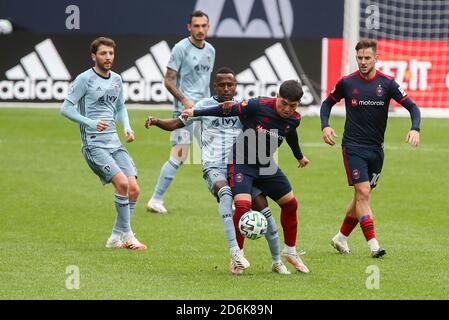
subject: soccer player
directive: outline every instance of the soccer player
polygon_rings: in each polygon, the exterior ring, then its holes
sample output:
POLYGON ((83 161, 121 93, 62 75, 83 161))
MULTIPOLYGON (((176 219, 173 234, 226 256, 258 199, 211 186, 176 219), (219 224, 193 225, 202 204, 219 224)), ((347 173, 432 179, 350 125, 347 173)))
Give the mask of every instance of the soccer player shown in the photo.
POLYGON ((342 142, 343 158, 349 185, 354 187, 354 195, 346 210, 346 215, 338 233, 331 239, 331 245, 342 254, 349 254, 350 250, 347 243, 348 237, 359 222, 372 256, 377 259, 387 253, 379 244, 375 234, 373 215, 370 205, 370 197, 372 189, 376 187, 381 173, 384 159, 383 145, 388 116, 389 104, 392 98, 410 112, 412 123, 411 129, 406 136, 406 140, 414 148, 418 147, 420 135, 420 110, 393 78, 375 69, 375 64, 378 58, 377 53, 377 44, 375 40, 363 39, 355 46, 358 71, 340 79, 335 88, 322 104, 320 114, 324 142, 332 146, 336 144, 336 133, 329 125, 329 118, 332 106, 343 98, 345 99, 346 115, 345 127, 342 142))
MULTIPOLYGON (((236 232, 232 218, 232 193, 227 180, 227 172, 228 156, 236 139, 240 135, 242 126, 239 118, 236 116, 231 118, 203 117, 193 118, 187 121, 200 121, 201 129, 201 144, 203 176, 208 185, 209 189, 219 202, 219 211, 223 224, 230 251, 231 259, 230 271, 234 274, 241 274, 249 265, 238 245, 236 238, 236 232)), ((254 202, 253 208, 263 214, 267 218, 268 228, 266 236, 272 256, 272 271, 282 274, 291 274, 280 259, 280 247, 277 226, 265 197, 260 194, 260 190, 253 188, 252 195, 254 202)), ((237 85, 234 72, 226 66, 217 70, 214 82, 214 90, 218 96, 202 99, 193 107, 197 110, 217 105, 222 102, 233 100, 236 93, 237 85)), ((160 119, 150 116, 145 123, 146 129, 154 125, 165 130, 172 131, 179 128, 183 128, 187 123, 182 117, 168 120, 160 119)))
MULTIPOLYGON (((295 80, 287 80, 281 84, 277 98, 258 97, 238 103, 226 102, 220 106, 201 109, 185 110, 182 116, 214 116, 218 117, 239 116, 243 125, 243 131, 233 146, 231 162, 228 166, 228 172, 236 209, 233 217, 235 228, 238 229, 238 221, 243 214, 250 210, 252 203, 251 191, 253 184, 257 186, 264 194, 277 202, 281 209, 281 223, 284 233, 284 239, 285 245, 281 255, 285 260, 293 265, 297 271, 306 273, 310 272, 302 261, 299 254, 296 250, 297 226, 297 212, 298 204, 287 178, 274 161, 273 155, 285 139, 288 143, 301 168, 307 166, 309 161, 302 153, 298 141, 298 136, 296 130, 300 123, 300 116, 296 111, 303 93, 300 83, 295 80)), ((239 247, 243 248, 243 238, 238 231, 236 234, 239 247)))
POLYGON ((136 180, 137 172, 135 165, 130 155, 122 145, 118 136, 116 126, 116 118, 123 127, 127 142, 132 142, 136 139, 129 123, 128 115, 124 102, 123 89, 121 77, 111 70, 114 61, 115 43, 112 39, 101 37, 94 40, 91 45, 91 57, 94 62, 95 66, 78 75, 69 91, 68 96, 61 107, 61 114, 79 124, 82 146, 82 152, 88 165, 99 178, 103 185, 111 182, 115 188, 115 197, 116 219, 111 235, 107 241, 106 248, 126 248, 134 250, 146 250, 146 246, 137 240, 131 228, 130 219, 134 211, 139 193, 139 187, 136 180))
MULTIPOLYGON (((191 35, 177 43, 172 50, 171 58, 168 63, 167 70, 165 77, 165 86, 174 97, 174 109, 173 118, 177 118, 185 108, 191 108, 197 102, 202 99, 210 96, 210 77, 213 67, 215 59, 215 50, 212 45, 205 41, 209 27, 209 22, 207 14, 201 11, 196 11, 190 16, 190 21, 187 27, 191 35)), ((161 169, 159 178, 152 196, 147 205, 149 211, 157 213, 166 213, 167 211, 163 204, 163 197, 179 168, 187 158, 189 147, 192 141, 192 125, 187 126, 174 131, 171 136, 172 147, 169 160, 165 162, 161 169)))

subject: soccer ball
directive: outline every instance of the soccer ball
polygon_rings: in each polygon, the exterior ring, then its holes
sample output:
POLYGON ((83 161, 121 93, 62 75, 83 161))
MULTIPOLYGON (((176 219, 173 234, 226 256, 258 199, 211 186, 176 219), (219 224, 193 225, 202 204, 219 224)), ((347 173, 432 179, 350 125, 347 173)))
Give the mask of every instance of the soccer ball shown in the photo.
POLYGON ((254 240, 259 238, 265 235, 267 231, 267 220, 263 214, 257 211, 250 210, 241 217, 239 221, 239 230, 242 235, 247 238, 254 240))
POLYGON ((9 20, 1 19, 0 20, 0 34, 10 34, 13 30, 13 28, 11 22, 9 20))

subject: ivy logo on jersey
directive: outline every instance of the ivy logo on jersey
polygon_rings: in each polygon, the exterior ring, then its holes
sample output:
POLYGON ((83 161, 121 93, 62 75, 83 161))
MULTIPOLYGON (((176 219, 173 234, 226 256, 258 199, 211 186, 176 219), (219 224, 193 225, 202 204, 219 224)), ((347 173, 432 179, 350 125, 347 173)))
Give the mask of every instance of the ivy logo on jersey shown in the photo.
POLYGON ((210 65, 199 64, 194 67, 194 70, 198 72, 202 72, 207 73, 211 69, 210 65))
POLYGON ((357 99, 356 98, 352 98, 351 101, 352 108, 353 107, 357 107, 358 105, 359 104, 357 99))
POLYGON ((220 126, 220 123, 218 119, 214 119, 211 123, 213 127, 217 127, 216 128, 220 126))
POLYGON ((103 95, 105 96, 101 96, 98 100, 98 103, 102 105, 104 105, 108 102, 111 103, 115 103, 116 99, 117 101, 117 96, 103 95))
POLYGON ((376 94, 379 98, 380 97, 384 95, 384 90, 380 84, 376 89, 376 94))

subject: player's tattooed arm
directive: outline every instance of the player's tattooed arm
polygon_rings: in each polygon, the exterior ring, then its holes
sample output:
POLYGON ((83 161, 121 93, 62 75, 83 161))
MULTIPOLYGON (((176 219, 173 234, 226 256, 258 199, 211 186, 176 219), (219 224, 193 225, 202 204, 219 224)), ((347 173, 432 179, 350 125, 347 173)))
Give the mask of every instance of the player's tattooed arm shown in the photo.
POLYGON ((166 73, 165 75, 164 84, 167 89, 174 97, 176 99, 181 102, 183 106, 187 109, 193 107, 193 103, 187 98, 186 98, 180 90, 176 87, 175 82, 176 77, 177 73, 176 71, 169 68, 168 68, 166 73))

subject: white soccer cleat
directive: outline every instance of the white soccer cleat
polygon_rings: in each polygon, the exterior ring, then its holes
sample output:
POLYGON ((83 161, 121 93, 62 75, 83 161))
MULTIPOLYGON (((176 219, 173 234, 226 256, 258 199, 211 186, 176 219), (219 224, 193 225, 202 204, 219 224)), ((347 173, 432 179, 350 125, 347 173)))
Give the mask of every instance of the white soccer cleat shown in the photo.
POLYGON ((123 248, 123 243, 120 237, 111 237, 113 236, 109 237, 106 243, 105 247, 108 248, 123 248))
POLYGON ((231 274, 235 275, 239 275, 243 274, 244 270, 237 267, 232 260, 231 258, 230 266, 230 270, 231 274))
POLYGON ((285 275, 290 275, 291 273, 286 267, 282 261, 275 263, 273 261, 272 266, 272 271, 275 273, 277 273, 285 275))
POLYGON ((351 253, 351 251, 348 246, 347 241, 343 240, 338 237, 338 235, 336 235, 332 238, 331 243, 332 247, 334 247, 339 253, 343 255, 347 255, 351 253))
POLYGON ((305 252, 301 252, 299 253, 297 252, 293 254, 292 253, 288 253, 283 250, 281 253, 281 257, 285 259, 286 262, 288 262, 293 265, 298 272, 307 273, 311 272, 310 271, 306 265, 303 262, 300 257, 300 256, 305 254, 305 252))
POLYGON ((231 261, 234 266, 242 270, 247 269, 250 265, 249 261, 244 257, 243 251, 239 249, 236 249, 231 252, 231 261))
POLYGON ((131 233, 130 235, 126 236, 125 235, 122 237, 123 247, 131 250, 146 250, 147 248, 148 247, 144 244, 138 241, 134 234, 131 233))
POLYGON ((149 200, 147 204, 147 210, 151 212, 157 213, 164 214, 168 212, 166 208, 163 205, 163 201, 161 200, 157 200, 152 198, 152 199, 149 200))

